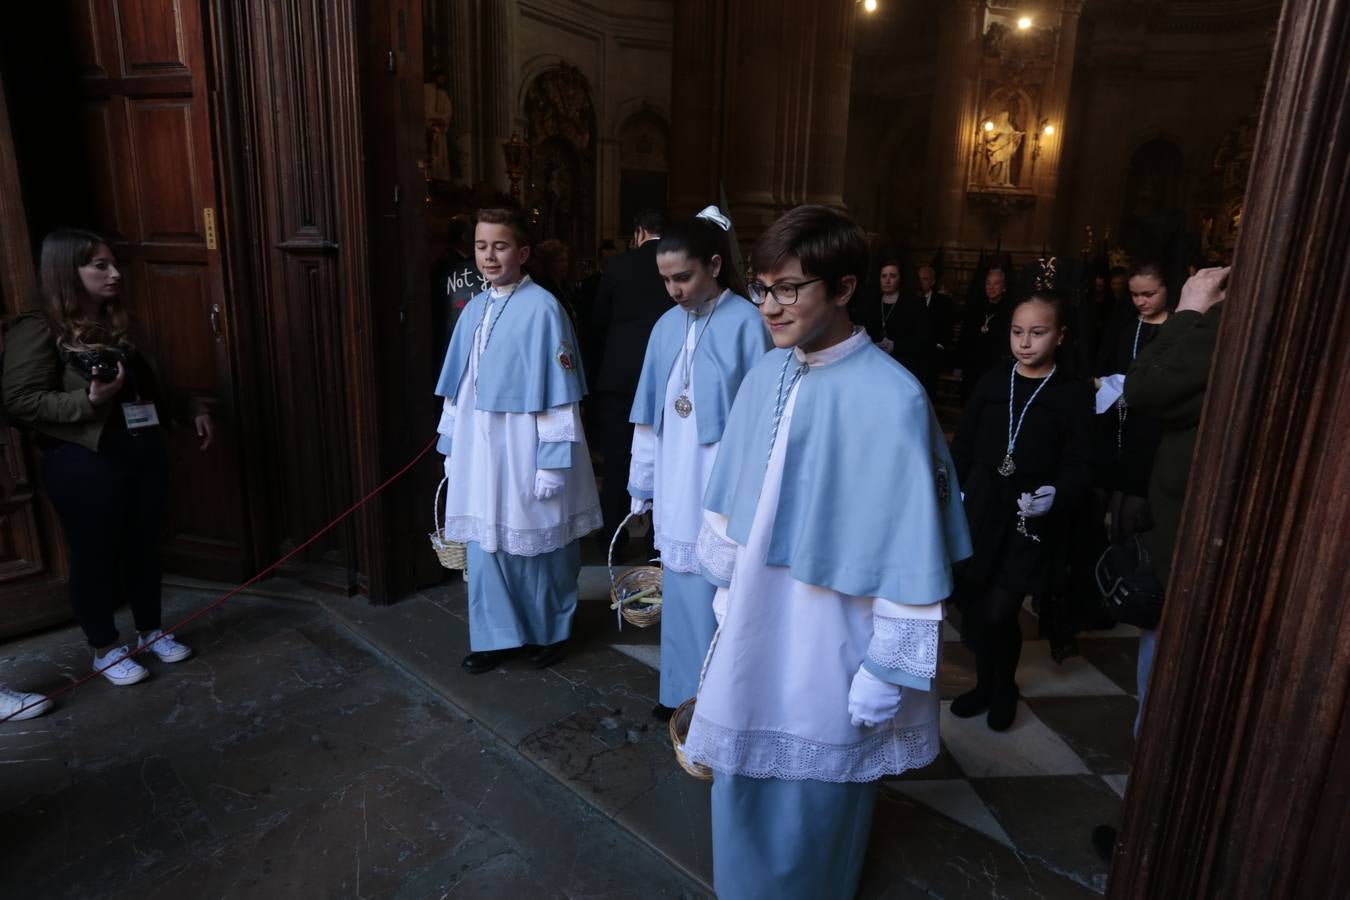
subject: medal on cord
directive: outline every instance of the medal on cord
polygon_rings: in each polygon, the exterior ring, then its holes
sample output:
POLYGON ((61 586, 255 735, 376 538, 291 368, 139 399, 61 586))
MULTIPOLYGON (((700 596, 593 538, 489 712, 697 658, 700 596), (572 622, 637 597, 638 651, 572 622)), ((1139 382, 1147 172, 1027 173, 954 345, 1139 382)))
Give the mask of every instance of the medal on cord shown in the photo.
POLYGON ((714 305, 703 328, 696 336, 692 350, 687 350, 688 332, 692 324, 690 320, 691 313, 686 312, 687 325, 684 340, 681 348, 682 364, 682 386, 680 394, 674 402, 674 410, 682 418, 686 418, 693 412, 693 405, 688 395, 692 372, 692 361, 702 337, 706 334, 717 307, 714 305))
POLYGON ((1015 381, 1017 365, 1014 361, 1010 374, 1009 390, 1008 437, 1005 456, 997 470, 1001 476, 1010 477, 1017 471, 1013 458, 1014 449, 1028 410, 1040 392, 1049 382, 1057 369, 1057 365, 1053 365, 1050 372, 1032 394, 1023 409, 1014 426, 1014 413, 1015 381))

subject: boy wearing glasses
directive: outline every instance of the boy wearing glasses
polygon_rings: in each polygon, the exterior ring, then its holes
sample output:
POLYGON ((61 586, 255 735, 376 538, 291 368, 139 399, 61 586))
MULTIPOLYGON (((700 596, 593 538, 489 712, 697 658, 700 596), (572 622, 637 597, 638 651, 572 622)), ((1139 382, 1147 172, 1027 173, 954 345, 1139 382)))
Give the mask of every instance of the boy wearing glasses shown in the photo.
POLYGON ((468 544, 470 653, 461 665, 472 674, 486 673, 523 648, 534 667, 549 666, 563 656, 577 599, 580 559, 577 539, 601 525, 599 502, 577 404, 586 392, 570 321, 555 298, 521 272, 529 256, 527 222, 519 210, 485 209, 478 213, 474 236, 476 265, 491 287, 467 303, 456 324, 435 393, 444 398, 438 449, 446 458, 445 538, 468 544))
POLYGON ((953 468, 941 431, 920 382, 851 325, 846 308, 868 263, 865 235, 848 216, 823 206, 802 206, 775 221, 755 247, 751 261, 758 279, 749 286, 776 347, 746 376, 733 406, 705 498, 705 526, 699 540, 700 562, 719 586, 714 606, 720 625, 685 746, 689 757, 715 770, 712 798, 715 889, 720 897, 852 898, 858 886, 879 778, 931 763, 939 750, 937 678, 943 600, 951 593, 951 563, 970 555, 970 543, 953 468))

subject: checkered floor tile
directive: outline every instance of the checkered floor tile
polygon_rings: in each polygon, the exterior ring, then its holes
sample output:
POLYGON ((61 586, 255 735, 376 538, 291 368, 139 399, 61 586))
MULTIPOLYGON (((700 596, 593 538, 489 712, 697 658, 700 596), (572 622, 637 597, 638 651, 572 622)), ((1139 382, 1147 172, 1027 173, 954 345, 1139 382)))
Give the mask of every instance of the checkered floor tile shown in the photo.
MULTIPOLYGON (((1090 890, 1104 890, 1107 870, 1091 849, 1089 834, 1096 824, 1118 822, 1132 745, 1131 729, 1136 710, 1134 668, 1138 631, 1126 626, 1079 636, 1081 655, 1054 663, 1046 641, 1026 639, 1017 677, 1023 697, 1014 726, 1002 734, 989 731, 982 717, 964 720, 950 716, 950 700, 975 683, 972 654, 960 644, 959 629, 945 622, 940 688, 942 695, 942 752, 935 764, 884 783, 885 790, 914 802, 1041 864, 1090 890)), ((653 668, 659 665, 659 629, 624 628, 613 636, 613 647, 653 668)), ((607 598, 608 577, 603 565, 583 572, 583 600, 607 598)), ((1036 618, 1029 608, 1023 614, 1023 634, 1037 635, 1036 618)))

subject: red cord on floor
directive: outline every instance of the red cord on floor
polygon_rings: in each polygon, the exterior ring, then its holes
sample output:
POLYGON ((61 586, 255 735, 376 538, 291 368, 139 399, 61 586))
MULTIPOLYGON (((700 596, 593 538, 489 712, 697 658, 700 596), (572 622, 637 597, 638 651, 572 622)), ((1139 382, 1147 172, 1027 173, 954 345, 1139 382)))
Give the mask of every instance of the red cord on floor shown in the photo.
MULTIPOLYGON (((171 634, 223 604, 242 591, 259 582, 341 523, 406 474, 436 446, 439 435, 394 474, 303 542, 246 581, 172 626, 162 630, 166 634, 171 634)), ((45 695, 45 699, 53 699, 73 691, 81 685, 93 679, 118 662, 113 662, 78 679, 50 694, 45 695)), ((31 703, 0 719, 1 724, 39 703, 31 703)), ((149 649, 149 646, 136 648, 123 659, 133 657, 149 649)))

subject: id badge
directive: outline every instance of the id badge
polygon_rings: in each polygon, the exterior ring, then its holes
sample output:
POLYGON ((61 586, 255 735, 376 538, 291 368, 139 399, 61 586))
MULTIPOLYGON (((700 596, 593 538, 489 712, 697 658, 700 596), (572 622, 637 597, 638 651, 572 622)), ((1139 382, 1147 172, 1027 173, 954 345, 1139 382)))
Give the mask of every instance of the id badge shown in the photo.
POLYGON ((155 405, 152 401, 142 403, 126 403, 122 404, 126 426, 131 431, 160 425, 155 405))

